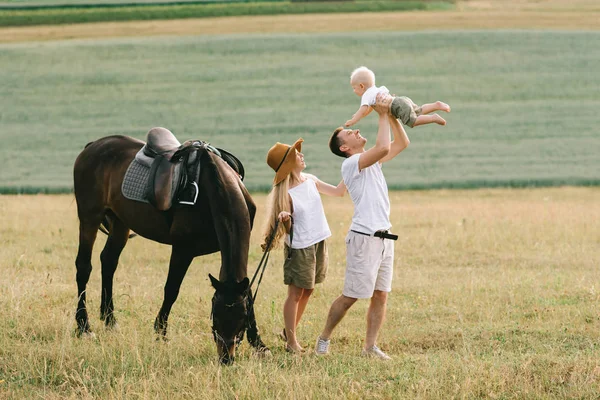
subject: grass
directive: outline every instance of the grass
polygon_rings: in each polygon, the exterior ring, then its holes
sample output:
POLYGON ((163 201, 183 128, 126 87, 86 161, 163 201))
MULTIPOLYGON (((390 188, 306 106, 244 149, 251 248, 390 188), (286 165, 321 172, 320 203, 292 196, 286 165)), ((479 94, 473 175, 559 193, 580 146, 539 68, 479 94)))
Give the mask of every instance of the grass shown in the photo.
POLYGON ((307 14, 208 18, 192 19, 115 22, 63 25, 12 27, 0 28, 0 43, 9 43, 82 39, 98 39, 128 37, 239 34, 302 33, 324 33, 390 31, 419 32, 433 30, 444 31, 485 30, 524 30, 597 31, 600 11, 595 4, 579 7, 575 10, 558 7, 530 9, 514 9, 515 5, 490 9, 474 5, 479 3, 470 2, 468 7, 459 2, 455 11, 421 12, 350 13, 344 14, 307 14), (344 24, 339 23, 343 17, 344 24))
POLYGON ((100 0, 92 2, 84 0, 0 0, 0 6, 16 7, 21 6, 25 8, 64 6, 80 6, 84 5, 91 6, 103 5, 110 6, 118 6, 136 4, 145 5, 143 4, 164 3, 235 3, 270 2, 284 2, 290 0, 100 0))
POLYGON ((388 11, 435 10, 452 9, 452 3, 443 1, 431 2, 421 0, 407 1, 369 1, 351 2, 259 2, 237 3, 197 4, 168 4, 156 5, 152 4, 117 6, 113 4, 87 5, 62 7, 27 9, 0 9, 0 26, 52 25, 97 22, 197 18, 234 16, 321 13, 378 12, 388 11))
POLYGON ((456 0, 454 10, 437 11, 366 13, 305 14, 261 16, 250 16, 169 20, 136 21, 42 26, 0 27, 0 43, 61 40, 79 38, 136 37, 164 35, 207 35, 241 33, 309 33, 387 31, 400 31, 498 29, 597 31, 600 6, 596 0, 573 0, 566 2, 559 0, 546 0, 542 2, 531 0, 509 0, 497 1, 475 0, 456 0))
MULTIPOLYGON (((99 235, 88 296, 91 321, 97 340, 74 339, 76 220, 72 196, 0 196, 0 398, 88 399, 95 398, 502 398, 596 398, 600 391, 598 289, 599 188, 391 192, 393 225, 397 234, 394 286, 379 344, 395 358, 390 364, 370 362, 359 357, 367 302, 358 302, 335 332, 331 358, 291 357, 275 338, 283 324, 280 310, 285 296, 279 251, 274 254, 260 292, 257 313, 262 335, 275 354, 270 360, 256 359, 244 342, 235 367, 219 368, 209 329, 209 272, 215 274, 221 261, 214 255, 194 260, 170 318, 169 344, 156 343, 151 325, 160 306, 170 249, 137 237, 124 250, 114 284, 120 332, 105 331, 99 320, 100 287, 99 254, 106 237, 99 235)), ((0 157, 0 191, 69 191, 71 162, 86 142, 110 133, 124 133, 139 137, 152 125, 167 125, 182 139, 202 136, 237 153, 251 170, 247 184, 260 188, 272 179, 263 158, 270 143, 305 137, 309 170, 328 180, 337 181, 339 162, 325 151, 328 132, 354 110, 357 101, 347 88, 347 73, 363 59, 347 52, 364 38, 380 82, 420 101, 439 96, 454 105, 447 128, 409 131, 412 146, 385 170, 393 185, 533 184, 564 181, 586 183, 598 178, 596 122, 598 45, 597 26, 598 5, 594 0, 538 1, 460 1, 460 11, 405 13, 257 17, 40 27, 0 28, 0 42, 152 35, 212 35, 205 37, 65 41, 0 45, 0 157), (571 29, 585 32, 500 32, 321 34, 332 31, 426 30, 431 29, 571 29), (307 81, 317 87, 319 101, 313 101, 307 81), (398 70, 410 69, 408 77, 396 75, 398 70), (247 33, 280 32, 272 37, 247 33)), ((323 325, 327 308, 341 290, 344 264, 343 238, 350 220, 351 204, 348 199, 323 199, 333 236, 329 241, 330 266, 327 281, 316 289, 298 333, 301 343, 309 348, 323 325)), ((260 226, 264 218, 264 194, 254 194, 260 208, 250 250, 250 273, 258 263, 260 226)), ((372 141, 375 123, 371 118, 360 127, 372 141)))
MULTIPOLYGON (((155 342, 151 326, 161 304, 170 248, 137 237, 124 250, 115 280, 115 299, 120 332, 105 331, 99 319, 100 287, 99 254, 106 239, 100 234, 93 256, 94 267, 88 289, 90 317, 98 339, 81 341, 73 336, 76 293, 74 260, 77 247, 76 207, 71 196, 0 196, 0 266, 0 397, 4 399, 183 398, 428 398, 595 398, 600 390, 598 288, 598 248, 600 209, 598 188, 558 188, 551 189, 402 192, 391 192, 393 230, 401 236, 396 245, 395 272, 386 321, 378 344, 395 358, 389 363, 370 362, 358 356, 364 335, 367 301, 357 302, 334 333, 330 358, 296 357, 286 354, 276 336, 283 324, 281 310, 286 291, 282 281, 282 256, 279 250, 272 255, 259 295, 257 314, 263 337, 275 354, 268 360, 256 359, 245 341, 235 367, 219 368, 209 329, 210 298, 212 293, 206 274, 218 272, 220 261, 216 255, 196 259, 188 273, 170 318, 169 344, 155 342)), ((329 240, 329 277, 316 290, 299 329, 300 343, 309 348, 325 322, 327 308, 342 289, 344 268, 344 236, 351 218, 351 204, 348 198, 323 200, 333 235, 329 240)), ((260 209, 251 244, 249 270, 252 274, 259 260, 260 227, 264 218, 264 194, 253 195, 260 209)))
MULTIPOLYGON (((600 84, 600 76, 593 67, 600 61, 600 35, 595 32, 499 31, 467 32, 386 32, 323 34, 220 35, 210 36, 135 38, 29 43, 0 45, 0 141, 0 153, 5 165, 0 171, 0 186, 6 191, 41 189, 69 190, 73 161, 87 142, 114 133, 142 138, 152 126, 167 126, 182 140, 200 138, 236 153, 246 166, 248 188, 267 189, 273 176, 265 162, 266 150, 277 141, 290 143, 302 136, 309 171, 328 181, 338 182, 340 161, 326 148, 330 132, 353 113, 359 102, 347 83, 351 69, 365 63, 375 71, 379 83, 420 103, 442 100, 452 105, 447 127, 423 126, 408 131, 412 145, 385 169, 389 185, 396 188, 415 188, 584 184, 597 184, 600 170, 596 149, 598 144, 596 109, 600 106, 595 90, 600 84), (348 55, 348 49, 361 49, 360 56, 348 55)), ((370 116, 357 125, 372 143, 377 120, 370 116)))

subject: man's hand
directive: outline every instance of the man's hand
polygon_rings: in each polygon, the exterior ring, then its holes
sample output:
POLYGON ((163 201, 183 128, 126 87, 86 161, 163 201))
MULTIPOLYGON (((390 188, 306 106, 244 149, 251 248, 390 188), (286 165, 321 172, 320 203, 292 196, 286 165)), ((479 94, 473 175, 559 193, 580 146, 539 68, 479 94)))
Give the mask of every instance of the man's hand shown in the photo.
POLYGON ((380 115, 390 114, 390 106, 393 100, 393 98, 390 94, 379 93, 376 98, 376 104, 372 106, 375 111, 380 115))
POLYGON ((278 220, 282 222, 286 222, 290 220, 291 215, 290 213, 286 211, 281 211, 278 216, 278 220))
POLYGON ((345 123, 345 127, 349 127, 355 124, 355 123, 351 118, 349 121, 348 119, 345 123))

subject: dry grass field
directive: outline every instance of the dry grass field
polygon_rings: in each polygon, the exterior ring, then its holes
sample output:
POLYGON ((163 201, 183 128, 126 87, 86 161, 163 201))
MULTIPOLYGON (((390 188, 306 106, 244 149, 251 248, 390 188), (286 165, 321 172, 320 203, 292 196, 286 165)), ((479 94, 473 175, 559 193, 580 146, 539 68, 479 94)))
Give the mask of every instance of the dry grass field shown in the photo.
POLYGON ((457 11, 425 12, 421 11, 409 12, 365 13, 345 14, 343 18, 336 14, 290 15, 234 17, 203 19, 121 22, 9 28, 0 28, 0 43, 48 40, 164 35, 210 35, 236 33, 309 33, 373 31, 463 30, 468 29, 524 29, 597 30, 600 26, 600 3, 593 0, 505 0, 457 0, 457 11))
MULTIPOLYGON (((361 358, 359 354, 365 328, 366 301, 357 303, 334 334, 330 357, 320 359, 311 354, 299 357, 286 354, 276 335, 283 325, 281 309, 286 291, 282 281, 282 254, 275 252, 258 295, 257 316, 265 340, 274 352, 271 359, 256 359, 245 341, 235 366, 219 368, 209 329, 210 300, 212 291, 206 274, 218 272, 219 256, 197 258, 188 272, 170 318, 170 341, 166 344, 156 342, 151 325, 160 306, 170 248, 139 238, 132 239, 123 253, 115 281, 116 310, 120 331, 106 331, 99 320, 100 284, 99 254, 106 238, 99 234, 88 295, 91 323, 97 334, 95 341, 74 338, 76 295, 74 259, 77 247, 76 207, 72 196, 0 196, 0 399, 165 398, 505 398, 596 398, 600 390, 600 315, 598 311, 600 272, 600 190, 596 188, 556 188, 551 189, 391 192, 393 230, 401 236, 396 243, 395 272, 387 319, 378 343, 394 357, 388 364, 361 358)), ((344 267, 344 235, 351 220, 352 205, 348 198, 323 200, 333 235, 329 241, 330 261, 328 279, 316 289, 299 332, 300 342, 310 348, 324 323, 328 306, 341 291, 344 267)), ((265 195, 256 194, 259 212, 252 238, 249 269, 252 274, 259 260, 260 226, 263 220, 265 195)))

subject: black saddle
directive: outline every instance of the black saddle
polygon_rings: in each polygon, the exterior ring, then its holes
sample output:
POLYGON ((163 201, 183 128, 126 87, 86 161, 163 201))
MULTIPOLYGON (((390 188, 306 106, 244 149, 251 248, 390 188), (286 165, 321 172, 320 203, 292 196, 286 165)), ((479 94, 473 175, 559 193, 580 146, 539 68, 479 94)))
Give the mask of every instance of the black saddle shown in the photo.
MULTIPOLYGON (((198 185, 201 168, 200 158, 201 151, 209 151, 221 157, 243 180, 245 172, 242 163, 232 154, 226 151, 212 146, 207 142, 196 140, 190 140, 181 144, 170 130, 163 128, 153 128, 147 134, 146 143, 138 153, 132 163, 141 164, 150 169, 146 183, 142 182, 145 188, 143 198, 159 210, 164 211, 169 209, 175 204, 195 205, 200 189, 198 185)), ((125 178, 127 179, 129 171, 125 178)))

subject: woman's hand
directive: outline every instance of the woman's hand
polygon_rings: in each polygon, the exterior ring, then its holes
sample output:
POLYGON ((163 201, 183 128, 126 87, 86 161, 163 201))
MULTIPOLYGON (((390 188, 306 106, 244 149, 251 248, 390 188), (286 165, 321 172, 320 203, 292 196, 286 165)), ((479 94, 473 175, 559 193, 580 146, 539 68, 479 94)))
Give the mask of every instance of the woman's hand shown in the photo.
POLYGON ((281 211, 278 216, 278 220, 281 222, 286 222, 290 220, 291 216, 291 214, 290 213, 286 211, 281 211))

